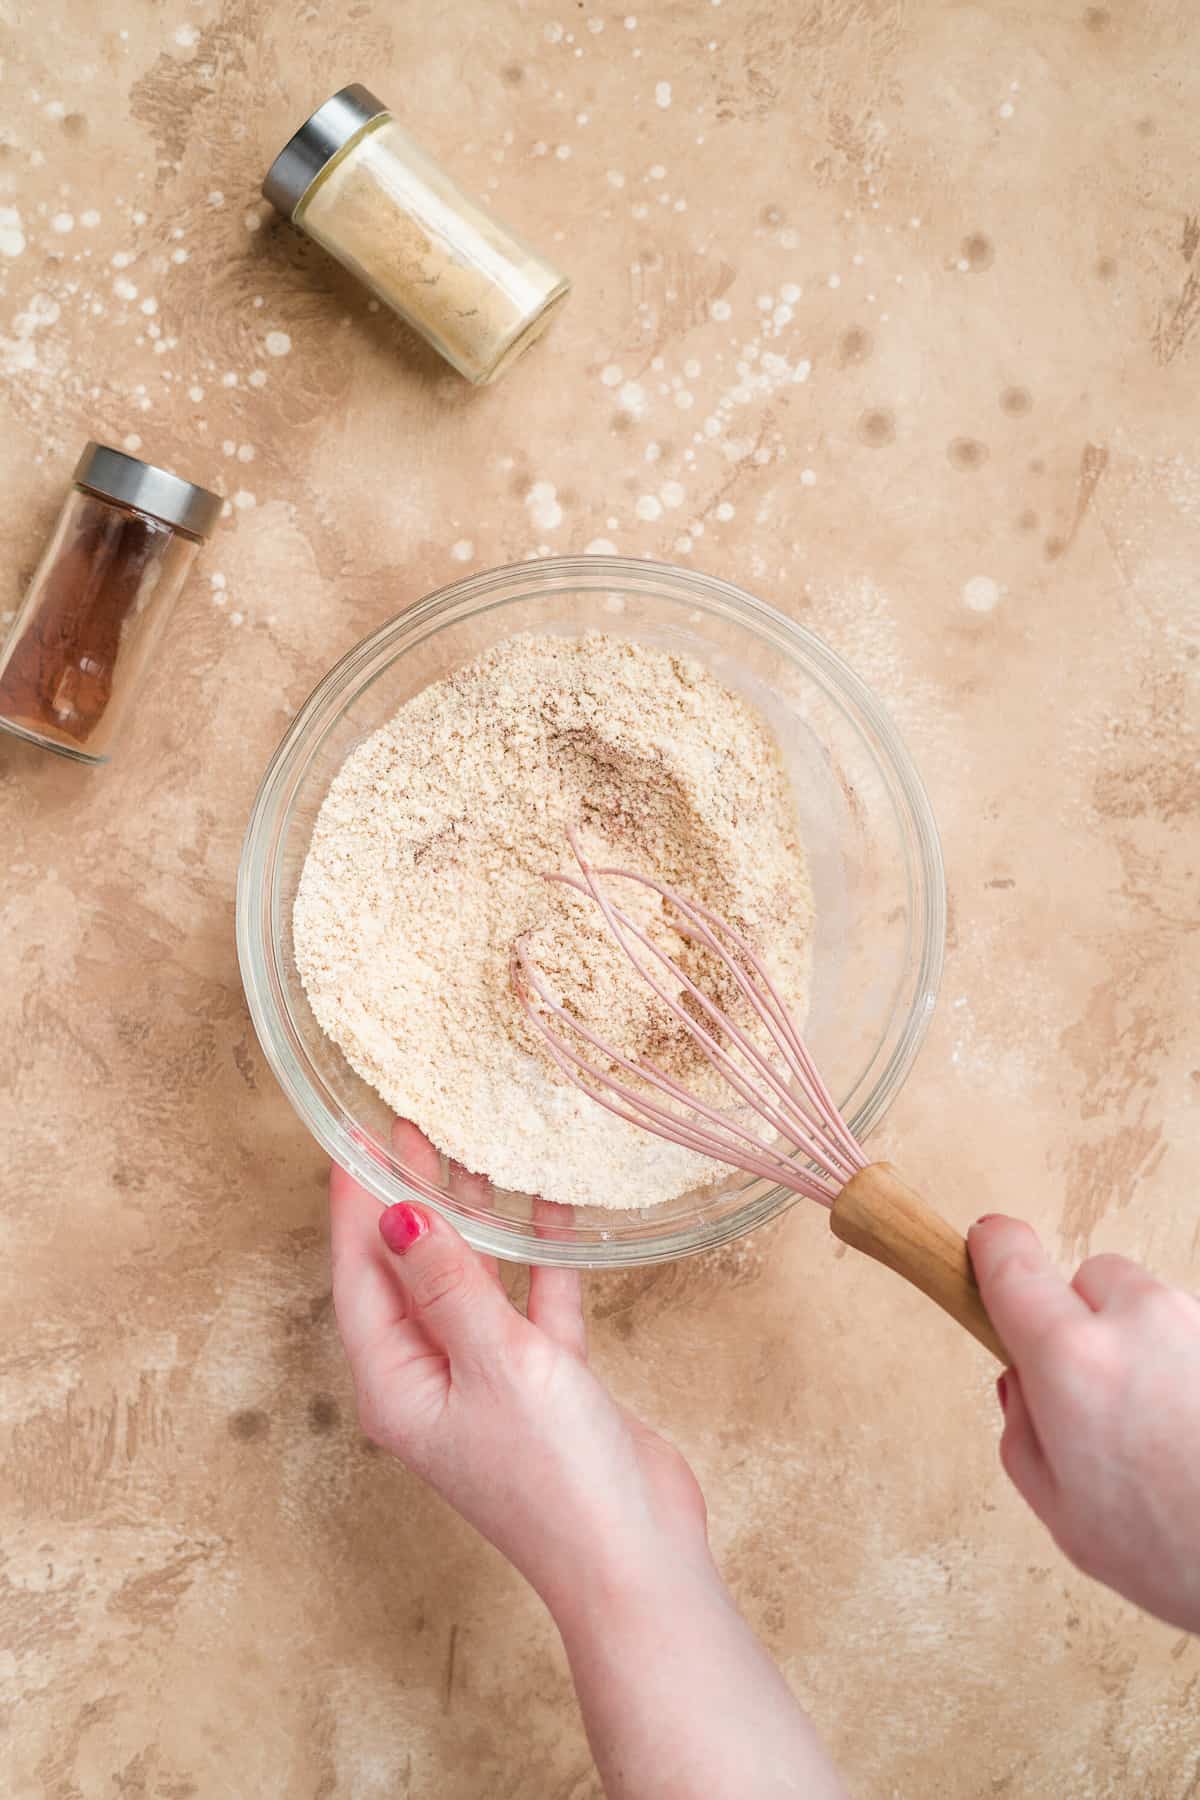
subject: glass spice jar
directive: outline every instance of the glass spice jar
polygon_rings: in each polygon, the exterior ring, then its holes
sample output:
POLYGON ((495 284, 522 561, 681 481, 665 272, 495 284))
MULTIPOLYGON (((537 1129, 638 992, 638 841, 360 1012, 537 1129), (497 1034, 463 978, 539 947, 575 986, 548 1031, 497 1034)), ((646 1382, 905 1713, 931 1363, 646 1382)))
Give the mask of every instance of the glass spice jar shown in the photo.
POLYGON ((94 441, 88 443, 75 470, 73 484, 0 656, 0 727, 74 760, 105 763, 158 639, 200 547, 221 514, 222 498, 161 469, 94 441))
POLYGON ((473 201, 415 143, 384 104, 360 84, 341 89, 309 118, 272 164, 261 191, 274 206, 364 283, 377 297, 406 320, 467 379, 476 384, 489 383, 510 366, 542 332, 570 290, 567 278, 473 201))

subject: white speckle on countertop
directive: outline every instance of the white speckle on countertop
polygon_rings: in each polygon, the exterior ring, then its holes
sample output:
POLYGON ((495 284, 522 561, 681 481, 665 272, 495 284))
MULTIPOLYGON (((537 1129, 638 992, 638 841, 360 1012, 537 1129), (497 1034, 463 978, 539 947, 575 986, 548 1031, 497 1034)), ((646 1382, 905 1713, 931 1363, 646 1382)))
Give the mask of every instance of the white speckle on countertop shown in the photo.
POLYGON ((12 259, 22 254, 26 246, 26 242, 19 210, 13 206, 0 206, 0 253, 12 259))
POLYGON ((967 580, 962 589, 962 601, 968 609, 978 612, 988 612, 994 609, 1000 599, 1002 591, 1000 586, 993 578, 982 575, 976 575, 967 580))
POLYGON ((557 499, 557 491, 554 484, 544 480, 540 480, 533 483, 525 498, 525 502, 532 522, 540 531, 555 530, 562 522, 563 510, 557 499))

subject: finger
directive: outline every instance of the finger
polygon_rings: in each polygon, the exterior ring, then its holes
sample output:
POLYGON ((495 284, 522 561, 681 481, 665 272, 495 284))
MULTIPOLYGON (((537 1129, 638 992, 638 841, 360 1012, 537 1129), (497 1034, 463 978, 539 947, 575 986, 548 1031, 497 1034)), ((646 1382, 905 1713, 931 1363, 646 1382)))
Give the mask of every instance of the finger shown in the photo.
POLYGON ((504 1359, 524 1324, 478 1255, 443 1217, 432 1209, 401 1202, 385 1210, 379 1220, 379 1232, 394 1260, 394 1268, 404 1290, 409 1317, 422 1326, 432 1343, 449 1357, 452 1376, 467 1376, 487 1370, 504 1359))
POLYGON ((339 1327, 352 1363, 361 1345, 406 1320, 405 1289, 398 1281, 379 1241, 380 1202, 336 1164, 331 1169, 329 1186, 333 1299, 339 1327))
POLYGON ((584 1362, 587 1358, 587 1335, 582 1306, 582 1289, 579 1273, 575 1270, 534 1265, 530 1267, 528 1296, 526 1310, 529 1321, 559 1345, 584 1362))
POLYGON ((1037 1516, 1046 1523, 1054 1501, 1055 1487, 1053 1476, 1036 1433, 1017 1372, 1011 1368, 1000 1377, 997 1387, 1005 1417, 1000 1447, 1001 1462, 1012 1483, 1037 1516))
MULTIPOLYGON (((411 1121, 396 1119, 392 1128, 392 1144, 406 1169, 437 1192, 441 1187, 441 1160, 439 1152, 429 1138, 411 1121)), ((450 1161, 447 1191, 468 1207, 490 1210, 492 1189, 490 1181, 485 1177, 473 1174, 454 1161, 450 1161)), ((500 1279, 496 1258, 483 1258, 484 1264, 498 1284, 500 1279)))
POLYGON ((331 1256, 335 1313, 357 1392, 360 1421, 373 1440, 407 1455, 409 1435, 442 1408, 449 1390, 449 1360, 432 1342, 419 1322, 409 1318, 405 1293, 379 1236, 378 1223, 383 1213, 378 1201, 336 1165, 330 1179, 331 1256))
MULTIPOLYGON (((470 1171, 458 1162, 450 1160, 448 1188, 451 1195, 467 1208, 487 1213, 494 1211, 494 1195, 491 1181, 485 1176, 470 1171)), ((501 1280, 497 1258, 481 1256, 481 1260, 491 1276, 499 1284, 501 1280)))
POLYGON ((421 1181, 436 1189, 440 1186, 441 1172, 439 1153, 427 1136, 410 1120, 395 1119, 391 1131, 393 1148, 406 1168, 421 1181))
MULTIPOLYGON (((529 1274, 529 1290, 526 1309, 528 1320, 559 1345, 583 1361, 587 1359, 587 1331, 583 1313, 581 1281, 578 1270, 532 1265, 529 1274)), ((532 1221, 539 1236, 550 1237, 562 1232, 574 1219, 570 1208, 535 1198, 532 1209, 532 1221)))
POLYGON ((1048 1331, 1072 1318, 1087 1317, 1086 1304, 1049 1261, 1032 1227, 1017 1220, 994 1214, 974 1224, 968 1234, 969 1251, 985 1308, 1019 1370, 1024 1359, 1035 1354, 1048 1331))
POLYGON ((1121 1255, 1106 1253, 1091 1258, 1081 1265, 1070 1284, 1095 1312, 1121 1304, 1123 1300, 1136 1297, 1159 1285, 1143 1268, 1121 1255))

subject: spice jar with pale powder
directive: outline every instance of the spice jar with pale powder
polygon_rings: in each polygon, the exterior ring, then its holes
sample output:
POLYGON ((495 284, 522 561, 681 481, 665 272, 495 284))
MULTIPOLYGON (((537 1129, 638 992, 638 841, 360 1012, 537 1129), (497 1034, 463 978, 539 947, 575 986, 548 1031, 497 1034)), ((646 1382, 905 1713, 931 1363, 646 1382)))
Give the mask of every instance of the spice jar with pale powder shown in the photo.
POLYGON ((479 385, 496 379, 540 336, 570 290, 567 278, 466 195, 445 171, 421 150, 382 102, 358 83, 340 90, 308 119, 272 164, 262 188, 265 196, 285 216, 361 280, 383 302, 405 319, 468 380, 479 385))
POLYGON ((106 763, 159 639, 202 543, 218 520, 223 503, 218 495, 137 458, 95 442, 88 443, 76 468, 72 487, 6 642, 0 649, 0 728, 61 754, 88 763, 106 763))

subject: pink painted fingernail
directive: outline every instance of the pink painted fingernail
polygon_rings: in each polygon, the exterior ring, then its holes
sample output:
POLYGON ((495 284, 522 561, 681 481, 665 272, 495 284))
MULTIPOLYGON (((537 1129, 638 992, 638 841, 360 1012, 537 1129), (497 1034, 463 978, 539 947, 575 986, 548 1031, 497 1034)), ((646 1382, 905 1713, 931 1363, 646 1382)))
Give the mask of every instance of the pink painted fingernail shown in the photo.
POLYGON ((380 1232, 387 1247, 396 1255, 404 1255, 420 1237, 429 1231, 429 1221, 422 1211, 408 1203, 402 1202, 387 1207, 380 1215, 380 1232))
POLYGON ((986 1213, 977 1219, 971 1229, 981 1226, 1002 1216, 994 1213, 986 1213))
POLYGON ((1001 1407, 1002 1413, 1006 1413, 1008 1401, 1007 1382, 1007 1373, 1002 1373, 998 1378, 996 1384, 996 1390, 999 1403, 1001 1407))

